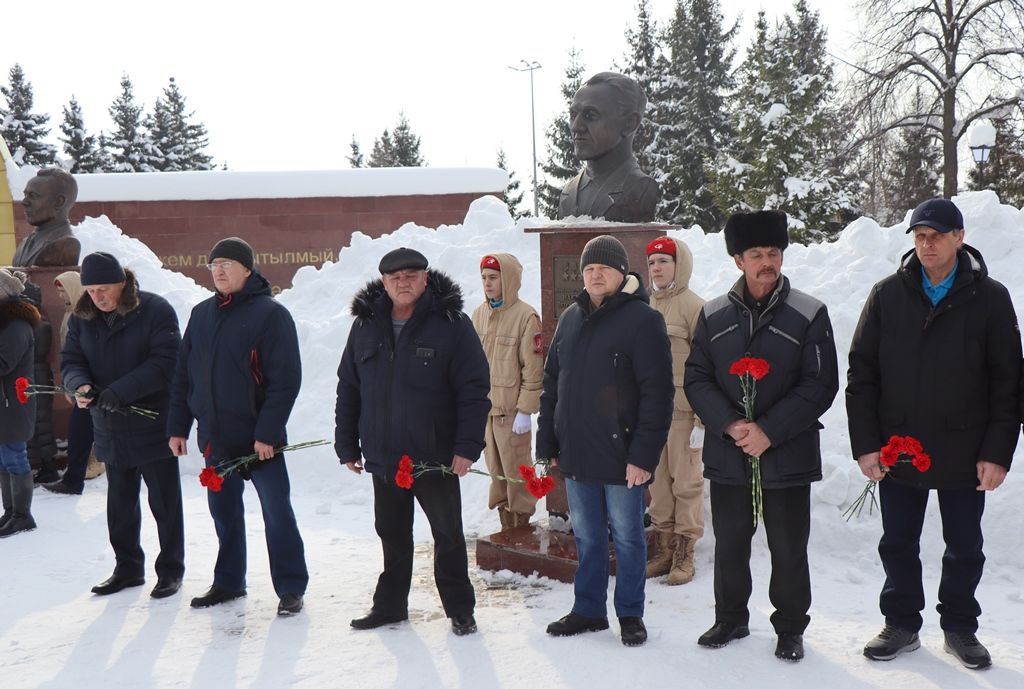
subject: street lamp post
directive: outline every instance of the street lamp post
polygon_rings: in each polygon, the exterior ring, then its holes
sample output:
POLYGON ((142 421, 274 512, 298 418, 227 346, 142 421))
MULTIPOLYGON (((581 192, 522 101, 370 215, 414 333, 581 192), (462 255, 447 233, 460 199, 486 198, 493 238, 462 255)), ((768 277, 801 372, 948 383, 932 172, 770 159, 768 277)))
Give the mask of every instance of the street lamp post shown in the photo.
POLYGON ((973 158, 978 167, 979 173, 979 188, 984 188, 984 165, 987 163, 992 147, 985 145, 978 145, 976 146, 970 146, 973 158))
POLYGON ((531 106, 531 123, 532 145, 533 167, 533 195, 534 217, 539 217, 538 186, 537 173, 536 135, 535 118, 534 95, 534 79, 533 72, 541 67, 540 63, 523 59, 520 67, 512 66, 508 68, 522 72, 529 72, 530 80, 531 106))
POLYGON ((984 166, 987 162, 990 154, 996 143, 996 128, 989 122, 983 121, 974 126, 970 134, 969 145, 974 161, 978 165, 979 177, 978 188, 984 188, 984 166))

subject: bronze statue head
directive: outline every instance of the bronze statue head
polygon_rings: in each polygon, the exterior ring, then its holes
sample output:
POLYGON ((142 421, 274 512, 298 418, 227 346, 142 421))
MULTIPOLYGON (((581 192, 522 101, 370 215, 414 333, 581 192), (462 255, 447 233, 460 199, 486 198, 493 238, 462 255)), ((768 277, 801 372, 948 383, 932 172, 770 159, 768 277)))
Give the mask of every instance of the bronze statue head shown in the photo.
POLYGON ((22 202, 25 212, 27 222, 35 227, 68 224, 68 215, 77 198, 78 188, 77 183, 71 174, 59 167, 42 168, 26 185, 22 202))
POLYGON ((648 100, 636 81, 624 75, 611 72, 601 72, 588 79, 575 94, 569 111, 569 127, 576 156, 580 161, 589 161, 601 158, 610 152, 622 149, 631 157, 633 139, 642 119, 648 100))

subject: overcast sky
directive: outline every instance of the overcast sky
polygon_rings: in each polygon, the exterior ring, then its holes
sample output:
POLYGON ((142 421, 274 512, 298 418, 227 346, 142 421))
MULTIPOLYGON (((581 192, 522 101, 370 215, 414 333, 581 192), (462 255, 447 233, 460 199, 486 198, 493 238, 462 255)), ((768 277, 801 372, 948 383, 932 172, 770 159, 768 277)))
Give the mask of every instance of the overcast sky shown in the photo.
MULTIPOLYGON (((367 156, 375 137, 404 111, 422 142, 422 151, 431 166, 493 166, 498 148, 504 146, 516 175, 527 185, 531 175, 529 75, 508 69, 523 59, 540 62, 535 79, 538 159, 545 157, 544 129, 563 105, 559 91, 571 46, 580 50, 589 75, 621 63, 626 49, 624 30, 635 23, 636 0, 598 0, 589 4, 559 0, 357 0, 329 3, 322 0, 260 1, 181 0, 167 4, 119 0, 53 0, 37 5, 22 4, 7 13, 0 42, 0 68, 4 85, 11 65, 20 62, 34 88, 36 112, 49 112, 55 133, 60 124, 62 108, 73 94, 79 99, 91 134, 110 127, 107 108, 118 94, 121 73, 131 76, 137 98, 148 110, 173 75, 198 118, 209 128, 211 155, 237 170, 345 169, 351 135, 355 135, 367 156)), ((847 2, 809 0, 829 29, 833 52, 847 53, 855 21, 847 2)), ((793 2, 723 0, 727 21, 743 12, 742 55, 759 7, 774 18, 791 9, 793 2)), ((668 23, 675 0, 651 0, 652 14, 660 24, 668 23)))

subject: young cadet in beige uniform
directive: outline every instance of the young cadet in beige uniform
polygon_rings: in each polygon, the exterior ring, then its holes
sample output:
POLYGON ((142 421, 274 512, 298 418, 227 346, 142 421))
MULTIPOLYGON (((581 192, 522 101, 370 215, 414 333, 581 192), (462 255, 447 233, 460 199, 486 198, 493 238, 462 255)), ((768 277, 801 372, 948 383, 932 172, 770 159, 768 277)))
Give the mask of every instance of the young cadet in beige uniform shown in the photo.
MULTIPOLYGON (((532 465, 531 415, 538 411, 543 379, 543 362, 540 320, 535 309, 519 299, 522 271, 521 263, 511 254, 496 253, 483 257, 480 264, 485 300, 472 314, 473 325, 481 340, 490 368, 490 393, 491 409, 486 428, 485 461, 491 475, 518 478, 518 465, 532 465)), ((527 525, 535 510, 536 500, 521 483, 493 479, 489 495, 489 508, 498 510, 502 530, 527 525)))
POLYGON ((691 441, 695 424, 699 424, 683 390, 685 363, 690 352, 691 340, 704 300, 687 287, 694 267, 692 255, 685 243, 665 236, 654 240, 646 248, 651 285, 650 304, 664 316, 671 345, 675 390, 673 416, 668 439, 650 488, 651 496, 650 515, 658 537, 658 546, 648 563, 647 577, 656 577, 668 574, 667 583, 673 585, 689 583, 694 577, 694 544, 703 536, 704 486, 701 443, 691 441))

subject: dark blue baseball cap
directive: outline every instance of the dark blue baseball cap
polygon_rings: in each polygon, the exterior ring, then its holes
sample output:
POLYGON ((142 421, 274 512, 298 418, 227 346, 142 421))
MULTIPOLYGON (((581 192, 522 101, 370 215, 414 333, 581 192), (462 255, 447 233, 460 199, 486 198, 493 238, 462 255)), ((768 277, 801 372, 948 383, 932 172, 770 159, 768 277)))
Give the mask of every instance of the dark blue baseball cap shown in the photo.
POLYGON ((911 232, 917 226, 927 226, 941 233, 945 233, 964 228, 963 216, 960 211, 950 200, 942 198, 933 198, 923 202, 916 207, 912 214, 907 233, 911 232))

